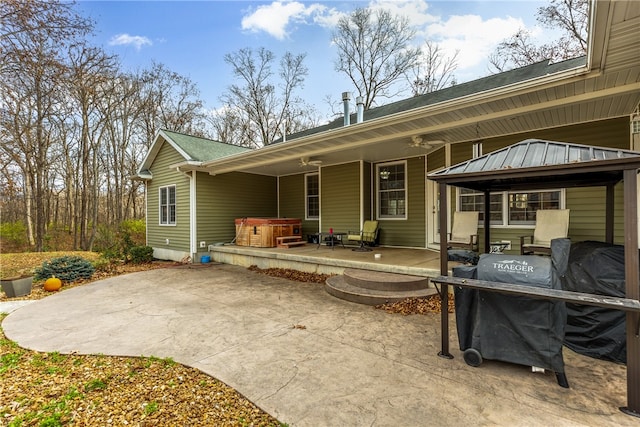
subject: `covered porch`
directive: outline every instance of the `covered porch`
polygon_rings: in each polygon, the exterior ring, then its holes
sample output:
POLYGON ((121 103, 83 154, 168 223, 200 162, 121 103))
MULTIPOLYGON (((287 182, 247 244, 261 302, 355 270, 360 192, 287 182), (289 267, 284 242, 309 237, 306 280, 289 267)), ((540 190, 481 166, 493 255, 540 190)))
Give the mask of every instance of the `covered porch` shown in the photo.
MULTIPOLYGON (((208 247, 212 261, 248 267, 254 264, 260 268, 284 268, 324 274, 342 274, 345 269, 358 269, 427 277, 435 277, 440 275, 440 252, 427 249, 421 249, 389 247, 373 247, 372 251, 362 252, 352 250, 354 246, 338 244, 334 247, 309 243, 303 246, 288 248, 258 248, 228 244, 208 247)), ((458 264, 450 261, 450 267, 458 264)))

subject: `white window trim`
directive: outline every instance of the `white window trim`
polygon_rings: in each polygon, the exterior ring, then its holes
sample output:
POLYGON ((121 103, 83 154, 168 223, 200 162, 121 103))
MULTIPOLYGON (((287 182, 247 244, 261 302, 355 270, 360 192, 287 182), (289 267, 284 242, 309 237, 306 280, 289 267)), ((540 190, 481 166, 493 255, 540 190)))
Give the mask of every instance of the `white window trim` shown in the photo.
MULTIPOLYGON (((555 189, 512 191, 492 192, 492 194, 501 193, 502 195, 502 204, 503 220, 502 224, 491 224, 491 228, 514 229, 535 229, 535 224, 509 224, 508 211, 508 194, 511 193, 525 192, 529 193, 536 192, 551 192, 560 191, 559 209, 566 209, 566 188, 555 188, 555 189)), ((459 186, 456 189, 456 210, 459 210, 461 196, 459 186)), ((484 228, 484 221, 479 221, 479 228, 484 228)))
MULTIPOLYGON (((175 184, 167 185, 159 188, 159 203, 158 207, 159 219, 159 226, 173 227, 177 226, 177 207, 178 203, 177 196, 177 188, 175 184), (175 220, 172 224, 171 222, 163 223, 162 220, 162 190, 167 189, 172 187, 174 188, 176 213, 175 220)), ((167 219, 169 222, 169 215, 167 212, 167 219)))
POLYGON ((304 184, 305 198, 304 196, 305 204, 305 220, 309 220, 314 221, 319 220, 320 216, 320 213, 318 213, 318 216, 309 216, 308 189, 308 183, 307 179, 311 176, 318 176, 318 207, 320 200, 320 182, 319 173, 309 173, 304 175, 304 184))
POLYGON ((400 220, 401 221, 407 220, 407 215, 409 210, 408 203, 408 169, 406 160, 381 163, 376 164, 375 174, 376 192, 376 220, 393 221, 400 220), (382 216, 380 212, 380 169, 389 166, 397 165, 402 163, 405 172, 404 177, 404 189, 405 196, 404 200, 405 206, 404 216, 382 216))

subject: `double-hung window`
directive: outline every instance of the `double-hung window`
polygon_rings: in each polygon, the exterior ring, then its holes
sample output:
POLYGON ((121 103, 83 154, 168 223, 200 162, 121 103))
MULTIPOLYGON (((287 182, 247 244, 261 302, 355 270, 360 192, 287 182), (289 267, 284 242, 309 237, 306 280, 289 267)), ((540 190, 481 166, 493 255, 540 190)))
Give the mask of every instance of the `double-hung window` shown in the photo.
POLYGON ((175 184, 170 186, 162 187, 160 188, 159 203, 159 213, 160 225, 176 225, 176 188, 175 184))
POLYGON ((378 195, 378 218, 383 219, 406 219, 407 203, 407 194, 406 190, 407 186, 406 177, 406 162, 399 162, 380 164, 376 165, 376 171, 378 195))
MULTIPOLYGON (((545 190, 543 191, 519 192, 500 192, 490 193, 490 224, 500 226, 517 226, 521 225, 528 226, 535 225, 536 219, 536 211, 544 209, 563 209, 564 190, 545 190)), ((458 193, 458 209, 462 211, 478 211, 480 221, 484 225, 484 193, 473 190, 459 188, 458 193)))
POLYGON ((319 193, 319 176, 316 172, 316 174, 311 174, 305 175, 306 213, 306 219, 319 219, 320 210, 319 193))

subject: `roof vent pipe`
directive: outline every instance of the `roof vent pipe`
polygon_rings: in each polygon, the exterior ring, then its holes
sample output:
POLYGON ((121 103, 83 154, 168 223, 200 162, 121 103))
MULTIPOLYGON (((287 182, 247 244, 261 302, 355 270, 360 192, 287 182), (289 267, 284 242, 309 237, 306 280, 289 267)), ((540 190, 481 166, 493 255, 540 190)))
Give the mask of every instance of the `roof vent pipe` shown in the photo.
POLYGON ((346 126, 350 125, 350 109, 349 105, 350 97, 351 96, 350 92, 344 92, 342 93, 342 97, 344 108, 344 126, 346 126))
POLYGON ((363 122, 364 104, 364 99, 362 96, 358 96, 357 98, 356 96, 357 112, 357 116, 356 123, 360 123, 363 122))

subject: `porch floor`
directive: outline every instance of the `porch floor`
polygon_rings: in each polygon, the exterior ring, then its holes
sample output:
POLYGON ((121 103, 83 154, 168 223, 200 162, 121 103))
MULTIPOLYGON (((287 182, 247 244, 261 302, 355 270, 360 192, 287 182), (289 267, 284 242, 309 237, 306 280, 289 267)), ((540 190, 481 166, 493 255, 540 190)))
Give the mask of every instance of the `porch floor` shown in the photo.
MULTIPOLYGON (((428 277, 440 276, 439 252, 427 249, 417 249, 386 247, 374 247, 370 252, 363 252, 353 251, 354 246, 343 247, 339 244, 333 248, 322 245, 308 243, 302 246, 287 248, 257 248, 233 245, 211 246, 210 251, 211 258, 215 261, 229 264, 245 266, 256 265, 260 268, 292 268, 300 271, 330 274, 341 274, 347 268, 351 268, 428 277), (377 259, 376 254, 381 255, 377 259)), ((450 268, 458 263, 449 262, 450 268)))

